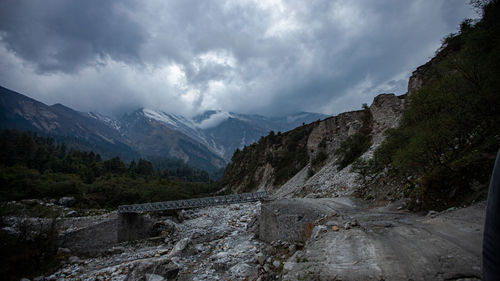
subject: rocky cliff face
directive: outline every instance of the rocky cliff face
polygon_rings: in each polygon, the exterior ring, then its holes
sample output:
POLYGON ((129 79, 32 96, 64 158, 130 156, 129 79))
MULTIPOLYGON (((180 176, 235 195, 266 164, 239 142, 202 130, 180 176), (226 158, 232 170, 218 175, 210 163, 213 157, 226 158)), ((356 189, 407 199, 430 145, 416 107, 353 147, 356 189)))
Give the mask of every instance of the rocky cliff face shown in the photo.
POLYGON ((303 126, 288 132, 277 135, 271 134, 263 138, 257 143, 236 152, 226 170, 223 181, 224 185, 236 192, 258 190, 266 190, 275 192, 280 197, 308 196, 334 194, 343 191, 352 190, 350 185, 355 185, 356 175, 350 172, 350 166, 339 170, 337 163, 338 157, 334 154, 344 140, 368 128, 373 144, 363 157, 369 157, 373 154, 373 150, 381 143, 385 130, 396 126, 402 114, 405 96, 397 96, 393 94, 381 94, 375 98, 368 111, 363 110, 348 112, 303 126), (366 114, 371 114, 368 126, 364 125, 366 114))

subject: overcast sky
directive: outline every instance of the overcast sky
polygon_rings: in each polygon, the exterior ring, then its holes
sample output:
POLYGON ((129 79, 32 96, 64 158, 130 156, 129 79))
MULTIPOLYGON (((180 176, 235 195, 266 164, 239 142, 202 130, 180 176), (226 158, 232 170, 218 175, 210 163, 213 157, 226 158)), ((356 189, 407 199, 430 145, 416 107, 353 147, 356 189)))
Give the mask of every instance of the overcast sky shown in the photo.
POLYGON ((295 1, 265 0, 194 1, 190 0, 118 1, 94 0, 1 0, 0 5, 0 85, 25 94, 48 104, 61 103, 78 110, 118 115, 142 107, 157 109, 189 116, 210 109, 269 115, 277 115, 300 111, 307 111, 334 114, 360 108, 362 103, 370 104, 374 96, 382 92, 406 93, 408 76, 415 68, 429 60, 440 46, 442 38, 456 30, 463 19, 477 16, 465 0, 317 0, 295 1))

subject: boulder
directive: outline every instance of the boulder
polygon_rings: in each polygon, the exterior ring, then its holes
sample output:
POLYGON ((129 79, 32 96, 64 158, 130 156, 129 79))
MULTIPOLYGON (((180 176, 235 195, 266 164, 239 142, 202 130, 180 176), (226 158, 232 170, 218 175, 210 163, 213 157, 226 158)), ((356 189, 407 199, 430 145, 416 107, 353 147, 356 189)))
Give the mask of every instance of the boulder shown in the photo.
POLYGON ((70 207, 74 206, 76 203, 76 199, 73 197, 63 197, 59 199, 58 204, 63 206, 70 207))
POLYGON ((258 273, 257 269, 253 266, 251 266, 246 263, 238 263, 230 268, 229 270, 231 273, 235 278, 231 278, 234 279, 239 279, 244 278, 248 280, 253 280, 257 277, 258 273))
POLYGON ((75 256, 71 256, 68 260, 68 262, 72 264, 76 263, 80 263, 81 261, 81 259, 79 257, 75 256))
POLYGON ((178 255, 184 251, 184 250, 191 241, 192 240, 188 237, 186 237, 177 242, 173 248, 168 255, 169 258, 171 258, 178 255))
POLYGON ((71 210, 64 215, 67 217, 77 217, 78 215, 78 214, 75 210, 71 210))
POLYGON ((263 265, 264 265, 265 261, 265 257, 264 254, 261 253, 257 253, 255 256, 255 260, 258 264, 263 265))
POLYGON ((175 280, 177 276, 179 271, 179 267, 173 263, 170 259, 166 258, 161 259, 148 260, 135 263, 132 265, 124 281, 149 280, 148 277, 156 278, 155 280, 175 280))
POLYGON ((151 232, 151 236, 154 237, 160 236, 162 237, 166 237, 174 233, 176 233, 175 232, 177 228, 177 224, 174 222, 170 220, 163 220, 165 221, 160 221, 153 224, 151 232))

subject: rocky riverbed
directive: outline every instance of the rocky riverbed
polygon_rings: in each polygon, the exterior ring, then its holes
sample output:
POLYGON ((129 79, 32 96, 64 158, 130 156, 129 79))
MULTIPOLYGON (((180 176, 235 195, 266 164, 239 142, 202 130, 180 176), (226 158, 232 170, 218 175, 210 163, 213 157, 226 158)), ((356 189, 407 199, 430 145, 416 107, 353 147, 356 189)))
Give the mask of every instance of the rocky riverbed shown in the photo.
POLYGON ((90 258, 75 257, 70 258, 67 264, 46 278, 52 280, 66 279, 71 280, 256 280, 260 277, 268 278, 270 273, 274 272, 273 263, 277 264, 274 259, 259 262, 259 256, 267 259, 270 246, 257 239, 254 230, 257 216, 260 209, 260 203, 248 203, 226 206, 220 206, 196 209, 182 212, 182 223, 169 217, 157 219, 156 227, 163 226, 159 237, 133 242, 122 243, 111 248, 103 255, 90 258))
MULTIPOLYGON (((181 211, 176 214, 145 214, 146 219, 152 220, 151 237, 142 240, 108 244, 87 242, 91 245, 99 245, 99 251, 91 253, 67 248, 62 243, 58 252, 65 262, 57 271, 33 280, 308 280, 479 280, 482 231, 485 203, 481 202, 471 206, 439 212, 430 212, 426 217, 408 213, 397 203, 375 208, 369 207, 364 201, 345 197, 332 198, 300 198, 210 207, 181 211)), ((103 239, 101 225, 113 230, 119 215, 114 212, 104 213, 100 210, 80 217, 67 217, 59 221, 60 237, 83 230, 90 230, 91 235, 73 236, 93 240, 103 239)), ((15 234, 18 219, 14 217, 3 217, 4 224, 10 224, 7 229, 15 234)))

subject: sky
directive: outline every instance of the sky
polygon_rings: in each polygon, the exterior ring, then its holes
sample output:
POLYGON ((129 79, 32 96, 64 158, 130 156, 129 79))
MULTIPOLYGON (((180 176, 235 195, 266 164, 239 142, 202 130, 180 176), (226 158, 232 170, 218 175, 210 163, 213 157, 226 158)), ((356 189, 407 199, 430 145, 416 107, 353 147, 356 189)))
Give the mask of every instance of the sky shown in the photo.
POLYGON ((126 0, 120 1, 98 0, 1 0, 0 5, 0 85, 49 104, 61 103, 81 111, 93 111, 116 116, 142 107, 190 116, 212 109, 226 111, 274 116, 303 111, 334 114, 361 108, 362 103, 370 103, 380 93, 404 94, 412 71, 432 58, 445 36, 457 30, 462 19, 478 17, 466 0, 351 0, 347 1, 323 0, 296 1, 292 0, 168 0, 126 0))

